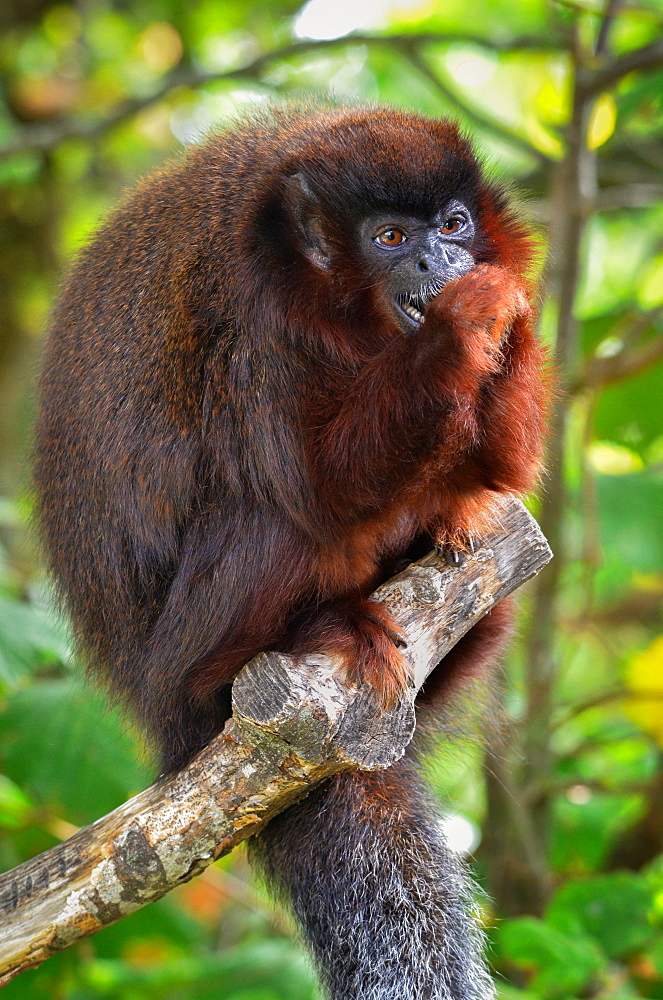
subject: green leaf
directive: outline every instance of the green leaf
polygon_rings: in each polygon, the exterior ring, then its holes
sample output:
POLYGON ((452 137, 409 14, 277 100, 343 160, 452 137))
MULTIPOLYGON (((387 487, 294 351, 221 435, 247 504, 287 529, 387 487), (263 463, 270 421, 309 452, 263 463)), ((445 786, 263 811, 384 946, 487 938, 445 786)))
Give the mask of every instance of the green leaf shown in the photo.
POLYGON ((175 996, 219 1000, 308 1000, 315 1000, 317 993, 311 971, 299 952, 290 942, 278 939, 240 946, 226 952, 197 955, 186 955, 145 968, 134 967, 125 962, 110 960, 95 960, 84 968, 84 980, 93 990, 93 996, 156 998, 175 996), (185 988, 196 987, 190 994, 185 988))
POLYGON ((33 804, 19 787, 5 775, 0 774, 0 827, 9 828, 18 828, 25 824, 33 808, 33 804))
POLYGON ((56 618, 53 613, 44 608, 0 595, 0 677, 9 687, 13 687, 37 668, 66 661, 71 653, 68 635, 64 626, 56 618))
POLYGON ((660 305, 663 301, 663 254, 660 254, 650 260, 644 269, 639 290, 638 297, 639 305, 644 309, 651 309, 660 305))
POLYGON ((546 913, 546 921, 558 928, 572 932, 573 927, 580 927, 582 932, 597 941, 610 958, 626 957, 643 946, 653 934, 648 915, 652 906, 652 889, 643 876, 624 872, 616 872, 565 885, 557 892, 546 913))
POLYGON ((4 761, 7 775, 37 800, 77 823, 87 823, 106 813, 149 782, 149 772, 139 764, 127 725, 117 712, 111 711, 100 695, 70 677, 40 683, 13 696, 0 722, 0 734, 5 744, 4 761))
POLYGON ((598 588, 609 593, 626 589, 631 583, 634 572, 646 574, 658 572, 663 564, 663 534, 660 529, 661 519, 661 498, 663 494, 663 476, 653 470, 644 470, 634 474, 618 476, 597 476, 597 481, 603 561, 596 577, 598 588))
POLYGON ((588 801, 581 804, 574 803, 561 796, 554 804, 554 826, 551 858, 556 871, 590 874, 604 862, 616 838, 639 818, 641 813, 641 804, 638 796, 592 794, 588 801))
POLYGON ((573 995, 583 988, 604 963, 599 951, 591 941, 581 935, 565 933, 536 918, 526 917, 506 921, 498 931, 497 944, 500 954, 524 970, 533 973, 529 985, 530 989, 550 998, 573 995))
POLYGON ((663 364, 651 367, 637 376, 604 389, 598 398, 594 419, 594 434, 597 439, 616 442, 638 450, 642 455, 649 445, 663 433, 663 421, 660 408, 654 402, 663 398, 663 364))

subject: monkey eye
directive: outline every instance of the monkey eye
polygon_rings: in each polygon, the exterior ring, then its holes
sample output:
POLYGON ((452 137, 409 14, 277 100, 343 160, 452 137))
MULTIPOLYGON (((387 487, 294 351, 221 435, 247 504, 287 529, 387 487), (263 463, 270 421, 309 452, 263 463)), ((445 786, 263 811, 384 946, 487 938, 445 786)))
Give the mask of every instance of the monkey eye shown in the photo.
POLYGON ((458 232, 463 228, 465 221, 462 217, 456 216, 452 216, 445 220, 440 228, 440 232, 445 235, 453 234, 458 232))
POLYGON ((374 241, 381 246, 389 249, 397 247, 403 244, 407 239, 406 235, 401 230, 394 228, 387 228, 374 237, 374 241))

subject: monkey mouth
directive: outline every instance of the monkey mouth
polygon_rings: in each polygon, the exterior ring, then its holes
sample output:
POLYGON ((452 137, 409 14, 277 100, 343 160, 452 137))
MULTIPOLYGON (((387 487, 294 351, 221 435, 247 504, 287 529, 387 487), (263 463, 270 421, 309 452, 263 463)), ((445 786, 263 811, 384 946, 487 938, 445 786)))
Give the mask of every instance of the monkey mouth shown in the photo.
POLYGON ((396 304, 398 308, 412 324, 418 327, 423 323, 424 319, 425 304, 416 296, 399 296, 396 300, 396 304))
POLYGON ((444 282, 434 281, 422 287, 415 293, 401 293, 396 296, 396 306, 412 325, 419 327, 424 322, 426 306, 444 288, 444 282))

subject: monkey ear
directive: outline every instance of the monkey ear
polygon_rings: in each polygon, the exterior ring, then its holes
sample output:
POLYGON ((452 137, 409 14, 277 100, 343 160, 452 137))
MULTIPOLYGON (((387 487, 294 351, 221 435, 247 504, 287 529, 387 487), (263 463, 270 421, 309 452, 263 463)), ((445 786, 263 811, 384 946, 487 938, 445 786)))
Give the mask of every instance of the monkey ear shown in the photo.
POLYGON ((308 181, 301 173, 297 172, 286 176, 285 181, 285 200, 289 211, 299 228, 303 241, 303 251, 314 266, 325 272, 331 271, 331 255, 328 243, 324 235, 323 217, 319 202, 308 181))

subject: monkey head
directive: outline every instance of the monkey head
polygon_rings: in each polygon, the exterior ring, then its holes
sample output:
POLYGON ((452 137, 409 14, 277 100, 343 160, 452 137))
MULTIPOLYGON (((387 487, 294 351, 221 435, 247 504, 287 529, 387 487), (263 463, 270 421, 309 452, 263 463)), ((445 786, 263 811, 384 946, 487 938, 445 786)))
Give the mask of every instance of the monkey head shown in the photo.
POLYGON ((286 150, 280 187, 263 214, 261 237, 276 251, 277 271, 284 276, 287 294, 297 297, 300 286, 307 289, 298 299, 309 308, 312 294, 317 294, 321 313, 342 317, 353 326, 363 317, 383 315, 393 332, 415 333, 424 322, 426 307, 450 281, 467 273, 477 264, 514 261, 514 271, 521 276, 532 249, 498 189, 485 180, 471 146, 453 123, 391 112, 364 113, 357 111, 312 120, 297 149, 286 150), (388 115, 384 130, 380 129, 382 115, 388 115))

